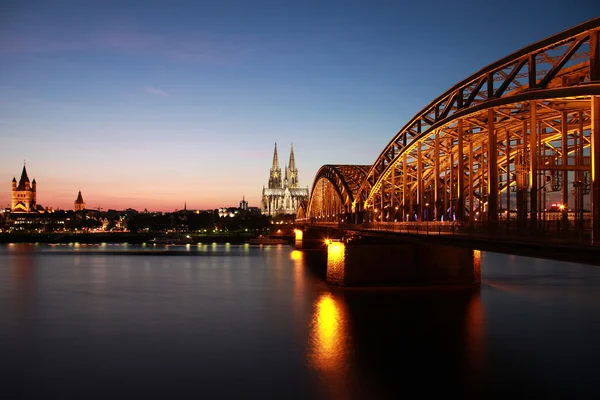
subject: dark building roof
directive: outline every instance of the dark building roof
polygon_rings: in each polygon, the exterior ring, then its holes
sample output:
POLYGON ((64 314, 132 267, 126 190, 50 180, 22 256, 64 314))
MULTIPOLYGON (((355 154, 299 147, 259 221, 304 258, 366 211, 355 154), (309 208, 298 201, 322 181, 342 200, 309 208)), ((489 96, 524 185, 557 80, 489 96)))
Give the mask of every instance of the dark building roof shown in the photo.
POLYGON ((28 183, 30 182, 27 174, 26 167, 24 164, 23 168, 20 180, 19 179, 19 184, 17 188, 17 190, 21 191, 26 190, 26 183, 28 183))
POLYGON ((81 191, 79 191, 78 194, 77 198, 75 202, 75 204, 83 204, 84 202, 82 196, 81 191))

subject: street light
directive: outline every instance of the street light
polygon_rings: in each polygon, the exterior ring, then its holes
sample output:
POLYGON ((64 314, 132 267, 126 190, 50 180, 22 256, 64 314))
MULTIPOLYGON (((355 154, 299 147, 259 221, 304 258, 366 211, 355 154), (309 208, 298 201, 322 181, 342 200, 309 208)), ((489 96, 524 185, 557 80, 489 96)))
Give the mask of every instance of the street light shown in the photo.
POLYGON ((561 226, 561 230, 566 231, 568 230, 568 209, 566 204, 559 204, 559 209, 561 213, 561 220, 560 224, 561 226))

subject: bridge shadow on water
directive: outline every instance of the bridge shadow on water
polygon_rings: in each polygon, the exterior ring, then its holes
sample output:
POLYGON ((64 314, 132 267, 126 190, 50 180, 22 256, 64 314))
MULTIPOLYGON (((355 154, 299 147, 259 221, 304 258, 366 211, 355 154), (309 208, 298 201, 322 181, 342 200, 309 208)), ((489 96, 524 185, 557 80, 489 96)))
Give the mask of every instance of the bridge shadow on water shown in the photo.
MULTIPOLYGON (((316 301, 315 312, 317 316, 312 341, 312 359, 317 370, 323 374, 322 381, 328 398, 392 398, 403 394, 434 395, 442 391, 466 396, 478 394, 477 376, 483 361, 483 331, 481 298, 478 289, 436 289, 411 287, 344 288, 329 286, 316 301)), ((325 254, 307 251, 305 255, 305 264, 312 275, 325 281, 325 254)))
MULTIPOLYGON (((571 396, 597 390, 588 380, 587 367, 582 365, 578 372, 560 365, 571 357, 563 351, 558 352, 547 346, 546 341, 565 340, 559 335, 548 332, 546 336, 519 338, 526 333, 518 332, 523 323, 519 322, 500 330, 496 329, 501 321, 497 300, 508 293, 484 282, 480 288, 466 289, 411 287, 345 288, 325 286, 315 303, 314 317, 309 348, 309 360, 320 375, 321 387, 326 398, 397 398, 402 395, 433 396, 439 393, 457 394, 463 398, 494 398, 516 395, 523 397, 571 396), (486 314, 486 304, 491 308, 486 314)), ((310 273, 324 282, 325 274, 321 257, 309 253, 305 260, 310 273)), ((530 314, 531 330, 529 337, 541 334, 547 324, 554 324, 554 320, 530 314)), ((502 309, 502 315, 518 315, 519 311, 512 306, 502 309)), ((569 336, 577 336, 578 332, 571 332, 569 336)))

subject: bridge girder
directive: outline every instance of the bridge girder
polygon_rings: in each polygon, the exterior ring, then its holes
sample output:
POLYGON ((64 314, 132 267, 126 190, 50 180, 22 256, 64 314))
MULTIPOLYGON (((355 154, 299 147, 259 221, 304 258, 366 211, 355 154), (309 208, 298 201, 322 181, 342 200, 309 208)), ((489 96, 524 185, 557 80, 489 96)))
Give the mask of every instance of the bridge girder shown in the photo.
POLYGON ((318 170, 314 180, 309 201, 298 214, 298 218, 310 218, 330 219, 337 218, 337 215, 350 212, 355 199, 355 195, 365 178, 370 165, 325 165, 318 170), (301 213, 305 215, 300 216, 301 213))

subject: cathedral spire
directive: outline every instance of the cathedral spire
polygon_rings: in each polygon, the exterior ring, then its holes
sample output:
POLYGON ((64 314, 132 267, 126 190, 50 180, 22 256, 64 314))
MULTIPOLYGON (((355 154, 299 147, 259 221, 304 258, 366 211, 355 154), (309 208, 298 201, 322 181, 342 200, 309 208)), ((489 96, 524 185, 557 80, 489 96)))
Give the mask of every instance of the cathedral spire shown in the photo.
POLYGON ((274 154, 273 158, 273 162, 272 166, 273 170, 279 169, 278 157, 277 146, 276 141, 275 143, 274 154))
POLYGON ((277 144, 275 142, 275 147, 274 151, 273 162, 270 172, 269 183, 269 188, 281 188, 282 184, 281 177, 281 170, 279 167, 277 148, 277 144))
POLYGON ((295 164, 295 159, 293 147, 293 143, 292 143, 290 151, 289 161, 289 165, 287 167, 286 174, 289 174, 289 180, 288 184, 290 188, 297 188, 298 186, 298 171, 295 164))
POLYGON ((292 142, 291 147, 288 166, 291 171, 292 169, 292 171, 296 169, 295 162, 294 152, 293 148, 293 144, 292 142))

